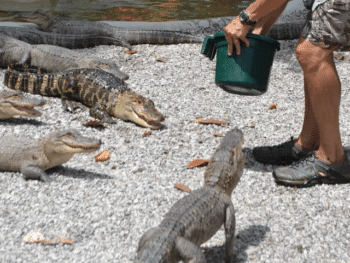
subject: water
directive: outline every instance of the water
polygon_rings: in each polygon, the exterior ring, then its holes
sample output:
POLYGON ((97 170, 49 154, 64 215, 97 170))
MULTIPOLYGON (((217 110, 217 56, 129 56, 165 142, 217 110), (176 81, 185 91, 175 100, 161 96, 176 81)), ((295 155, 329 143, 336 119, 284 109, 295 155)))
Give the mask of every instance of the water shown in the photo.
POLYGON ((0 16, 0 21, 14 21, 12 11, 33 11, 39 9, 49 10, 54 14, 66 14, 74 19, 95 21, 102 20, 109 20, 116 21, 120 20, 131 21, 170 21, 194 19, 200 19, 212 17, 231 16, 235 16, 253 1, 229 0, 160 0, 156 1, 152 0, 0 0, 0 16))

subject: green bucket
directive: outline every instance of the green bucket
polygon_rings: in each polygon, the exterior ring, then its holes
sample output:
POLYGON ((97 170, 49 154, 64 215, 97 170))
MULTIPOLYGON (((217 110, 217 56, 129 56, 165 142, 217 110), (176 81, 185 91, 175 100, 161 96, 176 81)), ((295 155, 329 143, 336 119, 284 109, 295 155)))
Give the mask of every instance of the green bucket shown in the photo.
POLYGON ((207 37, 203 44, 201 52, 211 59, 215 57, 215 52, 217 52, 217 57, 215 83, 224 90, 231 93, 243 95, 250 95, 254 96, 264 94, 267 90, 271 69, 275 52, 280 49, 280 44, 275 40, 266 36, 247 33, 247 37, 249 41, 249 48, 241 41, 241 55, 237 56, 234 50, 232 57, 227 55, 227 42, 224 36, 224 32, 219 32, 213 37, 207 37))

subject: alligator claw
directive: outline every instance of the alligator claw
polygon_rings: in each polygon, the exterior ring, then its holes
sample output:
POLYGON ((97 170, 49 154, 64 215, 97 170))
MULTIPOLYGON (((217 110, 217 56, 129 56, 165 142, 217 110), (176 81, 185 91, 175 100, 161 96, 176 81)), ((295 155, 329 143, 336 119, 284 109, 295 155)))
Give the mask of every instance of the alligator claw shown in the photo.
POLYGON ((73 101, 66 100, 62 100, 62 105, 65 111, 69 111, 71 113, 75 113, 77 109, 85 110, 83 109, 87 108, 81 104, 81 103, 73 101))
POLYGON ((48 183, 52 182, 52 179, 47 175, 41 175, 40 178, 40 180, 46 183, 48 183))
POLYGON ((104 116, 100 121, 100 122, 110 124, 115 124, 118 122, 113 118, 108 116, 104 116))

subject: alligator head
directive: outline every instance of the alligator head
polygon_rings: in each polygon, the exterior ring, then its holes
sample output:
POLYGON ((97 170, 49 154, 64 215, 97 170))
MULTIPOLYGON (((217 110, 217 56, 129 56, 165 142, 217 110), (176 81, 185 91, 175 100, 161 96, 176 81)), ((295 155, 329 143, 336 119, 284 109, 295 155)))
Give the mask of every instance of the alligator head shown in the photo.
POLYGON ((47 31, 54 21, 55 17, 51 15, 48 11, 41 10, 37 10, 33 12, 24 12, 18 13, 15 17, 22 22, 28 22, 33 23, 39 26, 43 31, 47 31))
POLYGON ((37 99, 25 97, 20 92, 14 91, 0 91, 0 119, 6 119, 10 118, 14 116, 37 117, 41 116, 41 113, 33 108, 39 106, 41 107, 45 105, 45 101, 41 99, 37 99))
POLYGON ((243 170, 245 163, 245 156, 242 151, 242 147, 244 140, 242 131, 236 128, 227 133, 220 144, 216 150, 209 163, 204 175, 205 181, 205 185, 208 186, 218 188, 222 190, 230 197, 232 192, 237 185, 240 180, 243 170))
POLYGON ((51 152, 47 156, 51 156, 55 153, 60 154, 65 154, 86 153, 93 152, 99 149, 101 145, 101 141, 98 139, 87 137, 82 136, 79 132, 73 129, 68 129, 70 130, 65 130, 57 131, 48 135, 45 139, 45 153, 51 152))
POLYGON ((109 114, 116 117, 126 121, 130 121, 135 123, 143 127, 154 129, 160 129, 162 126, 161 122, 164 121, 164 116, 156 109, 154 104, 151 100, 140 95, 130 90, 125 90, 127 91, 122 92, 112 100, 111 107, 107 110, 109 114))

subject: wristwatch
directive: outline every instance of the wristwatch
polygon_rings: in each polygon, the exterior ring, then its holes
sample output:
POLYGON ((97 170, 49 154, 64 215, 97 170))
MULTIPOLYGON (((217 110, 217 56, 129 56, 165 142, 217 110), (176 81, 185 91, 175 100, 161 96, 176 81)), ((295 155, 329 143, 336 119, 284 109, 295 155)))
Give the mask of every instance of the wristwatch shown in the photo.
POLYGON ((248 25, 254 25, 258 22, 256 21, 251 21, 248 14, 245 10, 244 10, 240 12, 240 14, 239 18, 241 22, 242 23, 248 25))

